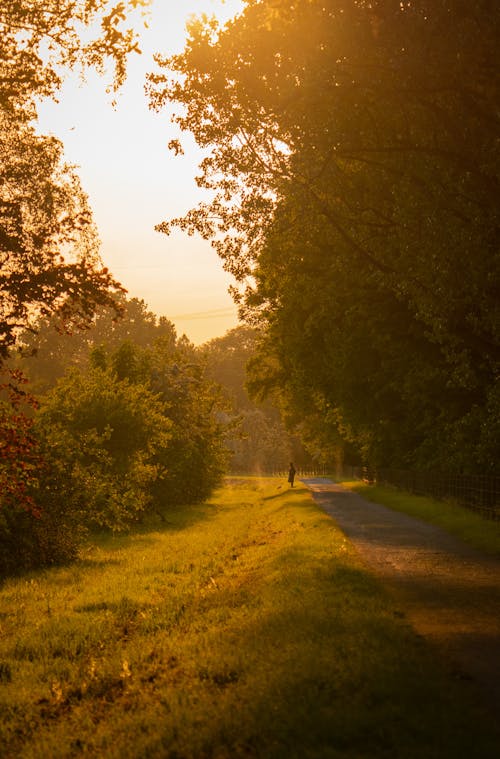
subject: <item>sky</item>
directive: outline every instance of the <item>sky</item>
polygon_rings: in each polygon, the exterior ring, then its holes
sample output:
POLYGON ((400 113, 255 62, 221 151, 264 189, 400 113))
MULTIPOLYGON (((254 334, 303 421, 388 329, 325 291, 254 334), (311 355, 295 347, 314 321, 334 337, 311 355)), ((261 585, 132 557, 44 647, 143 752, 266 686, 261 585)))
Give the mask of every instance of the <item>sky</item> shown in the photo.
POLYGON ((101 254, 104 263, 128 291, 128 297, 142 298, 155 314, 169 318, 175 325, 179 335, 184 334, 196 345, 221 335, 238 324, 236 308, 227 290, 233 279, 222 268, 222 263, 207 241, 176 231, 169 236, 154 231, 155 224, 183 214, 204 197, 194 181, 201 155, 189 134, 182 137, 185 155, 176 157, 166 148, 169 140, 180 135, 166 112, 157 114, 149 110, 144 90, 145 74, 155 69, 153 53, 171 54, 183 50, 186 34, 185 25, 189 15, 205 13, 215 14, 222 22, 235 15, 242 6, 239 0, 153 0, 148 29, 141 32, 142 55, 130 59, 127 81, 113 109, 112 96, 106 93, 106 79, 90 73, 83 85, 76 74, 69 77, 58 97, 58 104, 48 100, 39 108, 39 128, 41 132, 54 134, 64 142, 66 161, 77 165, 84 190, 88 195, 102 243, 101 254))

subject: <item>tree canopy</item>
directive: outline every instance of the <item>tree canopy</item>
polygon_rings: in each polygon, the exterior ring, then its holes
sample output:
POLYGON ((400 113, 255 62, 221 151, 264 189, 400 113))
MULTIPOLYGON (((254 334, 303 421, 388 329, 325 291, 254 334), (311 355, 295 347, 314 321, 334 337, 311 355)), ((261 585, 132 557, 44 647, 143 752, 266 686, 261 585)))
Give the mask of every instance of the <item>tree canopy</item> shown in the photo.
POLYGON ((99 259, 99 242, 86 196, 82 189, 75 169, 64 162, 62 144, 57 139, 37 134, 35 127, 37 102, 43 97, 55 96, 68 70, 78 67, 82 71, 91 66, 102 72, 109 63, 114 71, 111 88, 117 89, 124 82, 127 55, 139 51, 135 32, 126 25, 128 15, 146 7, 150 0, 43 0, 8 0, 0 9, 0 360, 4 359, 24 328, 34 329, 39 316, 57 315, 62 329, 69 324, 80 326, 88 322, 97 305, 114 303, 112 295, 121 289, 99 259))
POLYGON ((112 295, 121 289, 108 270, 102 265, 99 254, 99 242, 88 203, 75 170, 63 162, 61 143, 54 138, 37 135, 32 127, 11 118, 0 110, 0 148, 2 181, 0 187, 0 358, 5 358, 9 349, 17 343, 22 330, 33 329, 41 317, 56 316, 60 328, 87 324, 97 305, 113 303, 112 295))
POLYGON ((22 355, 13 357, 8 366, 20 368, 29 379, 33 390, 41 394, 54 386, 57 380, 63 376, 70 365, 85 369, 91 350, 116 350, 123 342, 130 342, 139 347, 152 348, 161 337, 163 345, 170 345, 173 352, 177 339, 174 325, 165 317, 158 317, 150 311, 144 301, 136 298, 128 299, 124 294, 118 293, 115 303, 98 307, 89 328, 85 330, 76 330, 69 333, 57 330, 59 319, 56 315, 37 321, 35 334, 26 330, 21 336, 22 355), (116 318, 116 311, 120 311, 120 319, 116 318))
POLYGON ((127 56, 132 52, 139 52, 137 34, 126 24, 131 14, 147 7, 152 0, 57 0, 7 0, 0 9, 0 102, 6 111, 31 119, 36 113, 36 101, 41 97, 53 96, 60 87, 67 69, 95 67, 101 74, 110 63, 113 69, 112 87, 116 90, 125 81, 127 56))
POLYGON ((395 0, 300 0, 296 2, 248 0, 242 13, 222 28, 210 19, 193 22, 184 52, 168 59, 158 57, 159 70, 150 76, 151 104, 157 109, 172 101, 178 105, 173 119, 206 150, 198 183, 212 192, 212 199, 158 228, 167 233, 173 224, 212 239, 228 270, 236 276, 242 315, 266 328, 259 359, 254 363, 254 387, 281 386, 292 405, 322 418, 335 435, 355 444, 361 456, 376 464, 494 468, 499 412, 497 383, 500 360, 500 258, 498 250, 498 81, 496 61, 500 11, 492 0, 472 4, 459 0, 399 2, 395 0))

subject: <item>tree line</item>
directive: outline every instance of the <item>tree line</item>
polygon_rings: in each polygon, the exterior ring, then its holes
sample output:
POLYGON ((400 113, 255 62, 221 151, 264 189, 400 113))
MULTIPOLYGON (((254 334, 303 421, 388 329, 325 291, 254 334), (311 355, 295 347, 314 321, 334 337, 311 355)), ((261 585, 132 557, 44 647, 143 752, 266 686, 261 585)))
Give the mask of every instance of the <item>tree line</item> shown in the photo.
POLYGON ((23 349, 28 355, 11 357, 8 369, 28 381, 29 392, 21 390, 14 405, 2 400, 2 426, 18 442, 9 453, 4 447, 0 471, 2 483, 10 482, 10 492, 4 488, 0 497, 0 573, 75 559, 89 529, 126 530, 152 513, 164 521, 170 508, 206 499, 222 478, 227 460, 223 426, 217 415, 218 390, 208 375, 198 351, 184 338, 177 338, 172 324, 149 313, 142 302, 125 300, 122 295, 120 307, 124 313, 118 325, 113 322, 114 309, 103 308, 96 314, 94 329, 71 336, 58 334, 51 323, 39 324, 37 337, 27 334, 23 349))
POLYGON ((207 499, 227 471, 258 473, 271 467, 284 468, 298 445, 285 429, 273 405, 252 403, 245 389, 245 366, 254 349, 255 337, 252 329, 241 327, 196 349, 185 336, 178 338, 171 322, 150 312, 143 301, 121 296, 115 307, 98 308, 91 329, 70 334, 57 332, 53 319, 38 323, 35 335, 27 331, 20 339, 20 348, 4 365, 10 376, 23 381, 6 383, 0 405, 2 431, 12 444, 2 449, 0 511, 0 574, 75 560, 89 533, 98 530, 125 531, 148 519, 168 523, 169 510, 207 499), (122 314, 118 321, 115 316, 117 306, 122 314))

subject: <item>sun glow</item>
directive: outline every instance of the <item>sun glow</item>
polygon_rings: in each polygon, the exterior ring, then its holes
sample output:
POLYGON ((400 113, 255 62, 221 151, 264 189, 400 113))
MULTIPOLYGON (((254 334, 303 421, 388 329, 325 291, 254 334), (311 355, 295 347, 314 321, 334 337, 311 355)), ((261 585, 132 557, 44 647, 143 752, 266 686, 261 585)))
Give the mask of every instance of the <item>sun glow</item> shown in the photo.
POLYGON ((128 290, 130 296, 142 298, 154 312, 172 319, 180 333, 185 332, 195 344, 219 335, 237 324, 236 308, 226 290, 233 280, 223 270, 220 260, 207 242, 175 232, 169 237, 154 231, 154 226, 163 220, 182 215, 203 197, 194 180, 201 155, 190 138, 183 137, 184 156, 175 158, 167 148, 169 141, 179 136, 166 113, 155 114, 149 109, 144 91, 145 75, 156 68, 152 57, 156 53, 168 56, 182 50, 186 37, 186 24, 193 15, 212 14, 223 24, 243 8, 242 0, 182 0, 153 0, 146 28, 139 31, 142 54, 131 58, 126 84, 118 95, 115 107, 111 105, 112 95, 106 92, 106 80, 91 73, 83 85, 76 74, 65 83, 58 103, 46 102, 40 109, 40 131, 53 133, 62 139, 68 161, 78 165, 83 186, 89 197, 102 242, 102 257, 105 264, 128 290))

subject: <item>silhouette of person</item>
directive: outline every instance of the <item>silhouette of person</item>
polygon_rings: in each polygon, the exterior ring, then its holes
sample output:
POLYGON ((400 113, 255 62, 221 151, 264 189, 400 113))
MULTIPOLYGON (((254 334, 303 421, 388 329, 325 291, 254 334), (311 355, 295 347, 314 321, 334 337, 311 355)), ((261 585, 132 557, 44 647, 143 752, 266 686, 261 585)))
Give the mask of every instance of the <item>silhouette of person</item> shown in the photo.
POLYGON ((290 483, 291 487, 294 487, 294 480, 296 472, 295 468, 292 462, 291 461, 288 476, 288 482, 290 483))

